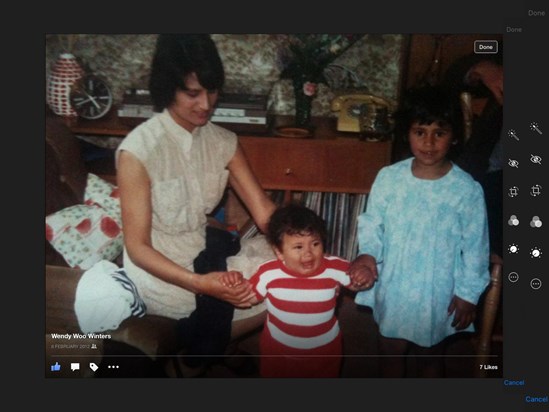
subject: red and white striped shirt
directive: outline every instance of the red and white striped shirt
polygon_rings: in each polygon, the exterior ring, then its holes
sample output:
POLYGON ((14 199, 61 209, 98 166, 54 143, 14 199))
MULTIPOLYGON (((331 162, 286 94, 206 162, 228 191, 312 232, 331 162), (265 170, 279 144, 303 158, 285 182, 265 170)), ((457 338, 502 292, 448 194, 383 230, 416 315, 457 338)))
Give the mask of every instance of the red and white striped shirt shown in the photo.
POLYGON ((318 270, 311 274, 303 275, 290 270, 279 260, 272 260, 262 264, 250 280, 259 299, 265 299, 268 312, 268 316, 265 324, 274 340, 291 348, 305 350, 312 349, 331 343, 339 334, 339 324, 335 316, 336 292, 338 284, 345 286, 350 285, 350 279, 346 272, 349 267, 349 262, 341 258, 330 256, 325 256, 318 270))

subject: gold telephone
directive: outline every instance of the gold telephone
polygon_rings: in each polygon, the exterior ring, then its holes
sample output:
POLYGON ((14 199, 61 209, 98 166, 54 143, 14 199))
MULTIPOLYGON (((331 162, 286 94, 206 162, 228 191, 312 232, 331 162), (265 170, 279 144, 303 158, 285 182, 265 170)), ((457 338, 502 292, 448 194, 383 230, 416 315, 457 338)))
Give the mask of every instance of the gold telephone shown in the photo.
POLYGON ((363 104, 370 105, 383 106, 387 107, 389 113, 393 113, 396 107, 396 103, 391 100, 368 94, 351 93, 338 96, 331 102, 331 110, 335 112, 339 112, 337 123, 337 131, 354 132, 360 132, 359 116, 361 111, 361 107, 363 104))

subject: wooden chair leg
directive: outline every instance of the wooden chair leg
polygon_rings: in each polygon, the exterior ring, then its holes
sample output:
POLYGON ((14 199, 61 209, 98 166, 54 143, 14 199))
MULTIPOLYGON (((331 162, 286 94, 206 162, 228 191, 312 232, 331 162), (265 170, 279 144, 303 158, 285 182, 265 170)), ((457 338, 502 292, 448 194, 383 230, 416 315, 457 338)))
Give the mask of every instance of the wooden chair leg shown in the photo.
MULTIPOLYGON (((496 317, 498 311, 501 293, 502 283, 502 263, 501 258, 491 259, 491 280, 486 293, 483 308, 483 313, 480 325, 480 331, 477 346, 477 352, 479 365, 484 365, 489 363, 489 356, 491 352, 492 339, 496 317)), ((483 367, 479 366, 476 373, 480 377, 487 377, 487 370, 483 367)))

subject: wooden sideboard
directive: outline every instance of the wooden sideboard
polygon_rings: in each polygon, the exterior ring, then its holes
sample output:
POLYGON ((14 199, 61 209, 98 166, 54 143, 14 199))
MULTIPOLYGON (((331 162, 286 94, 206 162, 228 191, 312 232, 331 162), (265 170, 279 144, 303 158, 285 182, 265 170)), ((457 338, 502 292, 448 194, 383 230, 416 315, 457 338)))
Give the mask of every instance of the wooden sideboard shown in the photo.
MULTIPOLYGON (((240 143, 254 171, 263 187, 268 190, 309 191, 367 194, 379 169, 390 163, 392 146, 390 140, 382 141, 362 141, 357 134, 336 131, 336 118, 313 118, 313 136, 305 138, 291 138, 276 136, 275 129, 280 126, 291 125, 292 116, 276 116, 269 131, 265 133, 238 133, 240 143)), ((69 125, 74 134, 95 136, 96 140, 106 136, 124 138, 139 122, 126 122, 117 117, 114 112, 105 118, 97 120, 86 120, 78 119, 69 125)))
POLYGON ((390 162, 390 145, 386 142, 362 142, 357 139, 304 139, 270 138, 242 136, 239 141, 254 171, 264 188, 281 190, 362 193, 368 193, 379 169, 390 162))

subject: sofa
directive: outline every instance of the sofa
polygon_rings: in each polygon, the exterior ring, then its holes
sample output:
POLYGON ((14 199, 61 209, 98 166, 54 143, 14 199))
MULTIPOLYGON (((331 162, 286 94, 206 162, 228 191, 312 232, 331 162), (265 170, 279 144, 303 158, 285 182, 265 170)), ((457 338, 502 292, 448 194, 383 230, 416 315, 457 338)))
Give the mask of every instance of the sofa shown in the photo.
MULTIPOLYGON (((86 365, 90 362, 99 365, 106 354, 129 353, 144 355, 152 363, 163 355, 175 352, 174 320, 146 314, 142 317, 130 316, 123 321, 116 330, 103 331, 107 339, 97 338, 78 339, 78 346, 74 340, 63 339, 58 335, 80 333, 80 327, 75 311, 75 300, 77 285, 85 270, 69 267, 65 260, 51 245, 46 238, 45 243, 45 314, 46 374, 51 375, 73 377, 90 376, 94 373, 86 365), (62 365, 62 359, 80 360, 85 366, 80 370, 73 370, 62 365), (54 367, 57 363, 61 368, 54 367)), ((83 204, 88 173, 93 173, 111 183, 116 182, 113 154, 95 159, 84 159, 81 141, 72 134, 64 119, 46 110, 45 147, 45 186, 46 190, 45 211, 46 216, 74 205, 83 204)), ((117 256, 113 261, 121 267, 121 256, 117 256)))

